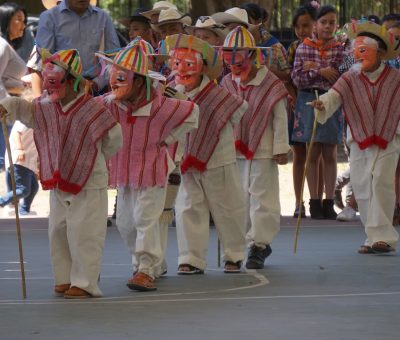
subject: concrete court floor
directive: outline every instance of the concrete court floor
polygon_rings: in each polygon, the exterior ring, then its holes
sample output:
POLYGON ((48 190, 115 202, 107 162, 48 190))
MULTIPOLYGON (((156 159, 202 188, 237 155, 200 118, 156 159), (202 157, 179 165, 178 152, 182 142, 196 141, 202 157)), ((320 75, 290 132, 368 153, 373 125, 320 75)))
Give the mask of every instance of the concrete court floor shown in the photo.
POLYGON ((282 230, 272 245, 273 251, 264 270, 244 272, 240 274, 225 274, 217 267, 216 236, 215 228, 211 229, 208 269, 204 275, 184 277, 176 275, 177 246, 174 227, 169 229, 169 246, 167 256, 169 271, 166 277, 158 280, 158 291, 146 293, 132 292, 124 285, 131 272, 130 259, 115 227, 109 228, 104 252, 101 282, 104 298, 75 301, 52 297, 53 284, 49 258, 45 219, 24 219, 22 225, 28 298, 23 301, 20 287, 17 242, 12 219, 0 221, 0 339, 97 339, 181 339, 188 340, 207 339, 232 340, 236 339, 329 340, 367 340, 371 339, 400 340, 400 263, 398 255, 360 255, 355 252, 365 237, 360 223, 345 223, 305 220, 300 233, 298 253, 293 255, 294 218, 282 218, 282 230))

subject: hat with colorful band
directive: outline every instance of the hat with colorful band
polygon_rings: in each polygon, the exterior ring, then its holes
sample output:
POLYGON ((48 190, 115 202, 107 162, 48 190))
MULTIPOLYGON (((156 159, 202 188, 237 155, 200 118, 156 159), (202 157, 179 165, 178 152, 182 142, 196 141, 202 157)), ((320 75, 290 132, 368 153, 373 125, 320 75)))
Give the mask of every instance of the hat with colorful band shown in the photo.
POLYGON ((59 66, 65 70, 69 73, 75 78, 82 78, 82 74, 83 68, 80 56, 78 50, 74 49, 61 50, 53 54, 51 54, 47 49, 41 49, 41 54, 43 63, 51 62, 59 66))
POLYGON ((388 60, 396 58, 400 52, 400 41, 396 39, 394 35, 389 32, 384 25, 379 25, 374 22, 364 19, 358 21, 354 21, 346 25, 346 32, 349 38, 353 40, 359 36, 365 35, 372 38, 374 36, 380 39, 386 45, 387 49, 386 53, 384 54, 383 58, 388 60))
POLYGON ((202 40, 191 35, 181 34, 175 34, 177 35, 167 36, 166 39, 166 45, 170 51, 174 49, 181 48, 186 48, 190 50, 194 50, 202 55, 202 59, 205 60, 207 65, 205 73, 211 81, 219 77, 222 71, 222 61, 218 54, 217 50, 206 42, 202 40))

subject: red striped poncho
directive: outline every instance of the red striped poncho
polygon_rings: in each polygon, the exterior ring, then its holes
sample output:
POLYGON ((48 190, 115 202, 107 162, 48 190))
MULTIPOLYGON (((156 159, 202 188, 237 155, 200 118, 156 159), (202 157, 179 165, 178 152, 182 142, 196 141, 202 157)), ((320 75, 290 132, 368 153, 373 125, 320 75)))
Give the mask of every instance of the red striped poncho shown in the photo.
MULTIPOLYGON (((122 187, 129 186, 135 189, 144 189, 157 186, 162 188, 167 184, 168 164, 167 157, 168 151, 167 147, 160 145, 174 129, 182 125, 192 112, 194 108, 194 103, 165 97, 156 98, 152 101, 151 112, 149 116, 132 116, 130 109, 124 109, 113 102, 106 104, 117 120, 121 124, 123 137, 123 145, 119 152, 110 160, 110 177, 109 184, 113 187, 122 187)), ((174 158, 174 154, 170 157, 174 158)))
POLYGON ((207 169, 207 164, 213 153, 220 139, 220 133, 234 113, 240 108, 244 101, 243 99, 230 93, 225 89, 218 86, 211 80, 204 88, 193 100, 199 107, 200 111, 198 129, 189 133, 186 142, 185 152, 181 166, 182 173, 185 173, 190 167, 202 172, 207 169))
POLYGON ((281 99, 285 98, 289 95, 283 84, 272 72, 269 71, 259 86, 250 85, 239 89, 237 85, 232 79, 230 74, 223 79, 222 86, 226 88, 230 93, 239 95, 247 101, 249 105, 248 108, 240 122, 235 128, 235 142, 236 150, 246 157, 246 159, 253 159, 267 126, 269 118, 275 106, 281 99))
POLYGON ((64 113, 59 103, 44 101, 42 97, 33 100, 34 110, 34 137, 40 160, 40 180, 44 190, 57 189, 77 195, 82 189, 91 175, 98 152, 96 144, 117 122, 106 108, 90 96, 82 96, 64 113))
POLYGON ((364 73, 347 72, 334 84, 333 89, 339 93, 342 100, 344 113, 351 130, 353 139, 358 143, 359 147, 363 150, 374 144, 383 149, 386 149, 387 145, 393 138, 396 132, 400 117, 400 72, 387 66, 384 69, 377 80, 373 83, 364 73))

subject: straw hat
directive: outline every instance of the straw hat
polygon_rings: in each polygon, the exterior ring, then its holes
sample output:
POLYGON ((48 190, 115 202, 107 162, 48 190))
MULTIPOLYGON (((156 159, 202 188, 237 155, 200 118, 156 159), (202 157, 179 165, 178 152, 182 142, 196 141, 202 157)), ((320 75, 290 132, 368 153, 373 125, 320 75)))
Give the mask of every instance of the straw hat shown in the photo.
MULTIPOLYGON (((59 0, 42 0, 42 3, 43 5, 47 10, 52 8, 56 6, 58 2, 62 2, 59 0)), ((92 6, 96 6, 97 4, 97 0, 90 0, 90 5, 92 6)))
POLYGON ((188 14, 184 14, 175 9, 171 8, 167 8, 169 9, 161 10, 158 21, 159 22, 151 24, 152 28, 157 31, 159 31, 159 27, 166 24, 173 23, 182 23, 183 26, 187 26, 192 24, 192 20, 190 16, 188 14))
POLYGON ((100 52, 96 53, 96 57, 97 56, 104 60, 108 63, 117 66, 123 70, 127 71, 157 80, 165 81, 165 78, 160 74, 156 72, 152 71, 153 63, 150 56, 155 55, 153 47, 147 42, 139 37, 138 37, 129 44, 124 48, 119 51, 113 59, 111 59, 104 54, 100 52))
POLYGON ((361 20, 359 21, 350 23, 346 25, 346 32, 349 38, 353 40, 360 35, 364 35, 365 33, 369 36, 371 35, 380 38, 385 44, 387 48, 387 52, 384 54, 383 58, 388 60, 396 58, 400 52, 400 41, 396 40, 393 34, 389 33, 384 25, 379 25, 374 22, 365 20, 361 20))
POLYGON ((80 79, 82 74, 83 68, 80 56, 79 57, 79 52, 75 49, 60 50, 52 55, 48 50, 42 48, 41 53, 44 63, 49 62, 53 63, 59 66, 65 70, 75 78, 80 79))
POLYGON ((154 3, 153 8, 154 9, 146 11, 139 13, 151 21, 152 21, 152 16, 158 14, 163 10, 170 8, 177 10, 177 8, 175 5, 168 1, 159 1, 154 3))
POLYGON ((204 61, 206 61, 207 65, 205 74, 207 75, 210 80, 214 80, 220 76, 222 69, 222 60, 218 56, 218 51, 206 42, 193 36, 184 34, 175 34, 177 35, 167 36, 166 39, 166 43, 170 50, 178 48, 185 48, 193 50, 201 54, 204 61))
POLYGON ((222 49, 225 50, 241 50, 245 49, 250 50, 261 49, 256 44, 254 38, 250 32, 245 28, 241 26, 237 26, 235 29, 228 33, 225 39, 222 49))
POLYGON ((199 17, 195 25, 196 26, 186 26, 185 29, 188 34, 193 35, 196 29, 206 29, 213 32, 215 34, 219 37, 225 39, 227 32, 226 28, 223 24, 219 24, 210 16, 202 16, 200 17, 199 17))
POLYGON ((236 7, 234 7, 229 9, 224 12, 218 12, 210 16, 217 22, 217 23, 226 25, 227 24, 232 23, 236 23, 240 25, 244 26, 248 29, 250 29, 260 26, 258 25, 253 25, 249 23, 247 11, 243 9, 236 7))

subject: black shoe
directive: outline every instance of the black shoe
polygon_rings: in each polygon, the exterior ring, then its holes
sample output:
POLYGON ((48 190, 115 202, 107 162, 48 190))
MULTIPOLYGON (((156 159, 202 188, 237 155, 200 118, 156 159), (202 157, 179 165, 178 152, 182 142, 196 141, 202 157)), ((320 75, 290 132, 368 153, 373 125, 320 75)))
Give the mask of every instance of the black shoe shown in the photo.
MULTIPOLYGON (((301 206, 302 209, 301 214, 301 218, 306 218, 306 216, 304 202, 303 202, 301 206)), ((299 214, 300 206, 296 206, 293 216, 294 218, 298 218, 299 214)))
POLYGON ((266 245, 264 249, 255 245, 252 245, 249 250, 246 266, 247 269, 263 269, 264 267, 264 262, 265 260, 272 252, 270 245, 266 245))
POLYGON ((334 200, 332 199, 324 199, 322 203, 322 208, 323 214, 325 219, 334 220, 336 220, 337 214, 334 209, 334 200))
POLYGON ((310 205, 310 214, 312 219, 325 219, 322 208, 321 201, 320 199, 310 199, 309 203, 310 205))
POLYGON ((109 219, 107 219, 107 227, 112 227, 113 225, 112 221, 109 219))

